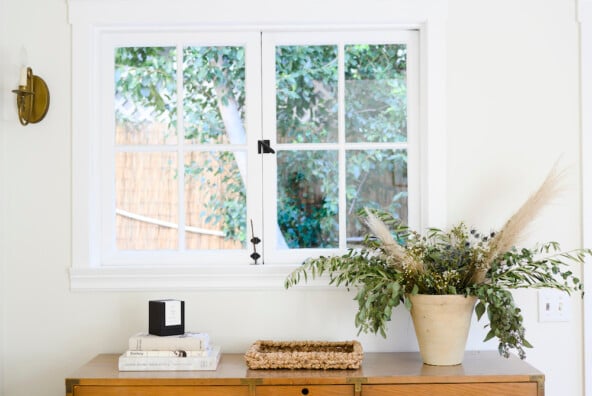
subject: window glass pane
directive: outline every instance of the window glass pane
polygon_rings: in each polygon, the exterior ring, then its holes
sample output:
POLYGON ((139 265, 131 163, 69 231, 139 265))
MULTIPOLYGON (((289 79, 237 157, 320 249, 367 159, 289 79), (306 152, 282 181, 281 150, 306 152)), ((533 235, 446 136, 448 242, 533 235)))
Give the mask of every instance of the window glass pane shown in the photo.
POLYGON ((337 88, 338 81, 337 46, 314 46, 276 46, 276 119, 277 143, 300 143, 337 142, 338 115, 337 88))
POLYGON ((246 245, 246 193, 244 180, 236 160, 247 155, 245 152, 220 152, 193 152, 185 155, 185 190, 186 212, 186 244, 188 249, 244 249, 246 245))
POLYGON ((406 142, 407 130, 406 45, 400 44, 390 45, 345 45, 345 107, 346 141, 351 142, 406 142))
POLYGON ((132 47, 130 48, 116 48, 115 53, 115 109, 116 135, 115 140, 117 144, 176 144, 176 107, 177 103, 176 86, 176 51, 174 47, 132 47))
POLYGON ((176 153, 144 153, 120 152, 115 155, 116 189, 116 245, 118 250, 139 250, 176 249, 178 245, 177 229, 178 209, 178 193, 176 173, 176 153))
POLYGON ((245 66, 244 47, 239 47, 227 46, 223 47, 186 47, 183 51, 183 78, 184 98, 183 102, 185 138, 188 143, 197 144, 205 143, 234 144, 246 144, 246 138, 244 124, 245 100, 245 66))
POLYGON ((338 156, 336 151, 308 151, 281 151, 277 153, 278 175, 277 185, 278 191, 278 204, 277 215, 281 236, 289 248, 333 248, 338 247, 338 156))
POLYGON ((366 207, 386 210, 400 218, 404 223, 408 223, 407 196, 408 192, 407 169, 407 150, 353 150, 346 153, 347 185, 346 191, 347 201, 347 234, 348 246, 352 247, 359 243, 367 232, 366 227, 360 223, 358 213, 366 207))

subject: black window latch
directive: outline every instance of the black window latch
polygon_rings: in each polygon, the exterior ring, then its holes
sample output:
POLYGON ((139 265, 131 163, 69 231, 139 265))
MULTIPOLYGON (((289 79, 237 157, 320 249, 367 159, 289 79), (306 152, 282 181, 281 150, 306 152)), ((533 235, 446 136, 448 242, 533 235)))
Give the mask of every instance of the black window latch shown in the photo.
POLYGON ((253 265, 258 265, 257 261, 260 257, 261 259, 261 255, 258 253, 256 248, 257 244, 261 243, 261 239, 255 236, 254 231, 253 222, 251 218, 250 224, 251 222, 251 231, 252 237, 250 240, 253 246, 253 252, 250 256, 254 261, 253 265))
POLYGON ((258 154, 266 154, 268 153, 275 154, 275 150, 270 146, 270 140, 258 140, 258 154))

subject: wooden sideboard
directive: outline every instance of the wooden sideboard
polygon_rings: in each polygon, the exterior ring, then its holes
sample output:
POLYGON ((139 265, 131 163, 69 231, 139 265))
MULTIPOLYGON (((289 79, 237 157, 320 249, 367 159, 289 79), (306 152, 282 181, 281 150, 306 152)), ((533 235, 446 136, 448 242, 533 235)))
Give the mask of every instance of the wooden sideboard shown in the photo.
POLYGON ((67 396, 120 396, 124 395, 143 396, 344 396, 493 396, 544 396, 544 375, 527 363, 514 357, 507 359, 501 357, 494 351, 467 352, 462 365, 454 366, 429 366, 423 364, 418 353, 410 352, 380 353, 366 353, 360 370, 248 370, 242 354, 224 354, 216 371, 174 371, 118 372, 118 354, 99 355, 87 363, 65 380, 67 396))

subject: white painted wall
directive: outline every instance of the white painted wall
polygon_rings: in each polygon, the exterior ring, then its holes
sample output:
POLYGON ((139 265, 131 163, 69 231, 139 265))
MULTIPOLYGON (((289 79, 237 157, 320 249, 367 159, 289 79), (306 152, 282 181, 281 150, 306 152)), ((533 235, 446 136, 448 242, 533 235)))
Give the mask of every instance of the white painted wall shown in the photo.
POLYGON ((4 379, 3 375, 4 371, 4 313, 5 285, 4 281, 5 255, 6 251, 5 246, 5 236, 6 225, 5 204, 6 178, 4 177, 6 164, 4 159, 6 158, 5 131, 8 125, 3 115, 9 108, 6 102, 10 96, 7 91, 9 91, 5 83, 5 68, 8 48, 5 44, 8 33, 2 16, 6 14, 6 0, 0 0, 0 102, 0 396, 3 395, 4 383, 4 379))
MULTIPOLYGON (((5 237, 6 221, 4 200, 6 188, 5 183, 4 170, 5 164, 3 160, 6 156, 4 140, 4 132, 5 126, 3 122, 0 126, 0 394, 1 396, 4 382, 3 374, 4 362, 4 313, 5 285, 4 281, 5 255, 6 251, 5 244, 5 237)), ((2 13, 2 8, 0 5, 0 16, 2 13)), ((4 36, 0 35, 0 39, 4 36)))
MULTIPOLYGON (((581 100, 580 104, 581 116, 582 139, 581 143, 582 155, 582 220, 583 226, 582 235, 583 245, 588 246, 592 245, 592 157, 590 153, 592 149, 592 114, 589 110, 592 106, 592 0, 579 0, 578 5, 578 19, 580 23, 580 56, 581 100)), ((584 300, 584 348, 585 352, 584 369, 586 374, 585 383, 585 396, 592 396, 592 294, 586 293, 584 300)), ((584 265, 584 284, 592 284, 592 268, 588 265, 584 265)), ((592 259, 587 262, 592 263, 592 259)))
MULTIPOLYGON (((243 291, 239 292, 219 291, 174 293, 69 292, 67 269, 71 263, 71 109, 70 31, 65 0, 2 0, 0 55, 2 98, 6 98, 7 80, 16 86, 23 47, 32 69, 46 80, 51 90, 51 107, 43 123, 22 128, 9 110, 14 105, 3 99, 0 103, 0 213, 5 214, 0 220, 6 231, 0 243, 0 262, 4 267, 0 303, 4 302, 0 333, 4 336, 0 349, 4 364, 3 395, 64 395, 64 377, 98 353, 123 351, 129 335, 146 327, 148 298, 175 297, 186 300, 188 329, 205 331, 228 352, 243 352, 255 339, 349 339, 357 337, 353 322, 355 307, 351 294, 338 290, 243 291), (22 29, 21 14, 30 17, 29 29, 22 29)), ((448 92, 447 128, 449 136, 447 170, 450 190, 447 197, 450 222, 462 219, 481 228, 497 228, 537 186, 555 160, 562 155, 562 164, 572 166, 567 190, 541 217, 528 240, 558 240, 566 248, 577 247, 581 236, 579 130, 578 28, 575 12, 575 0, 449 0, 447 48, 448 92)), ((537 293, 525 290, 515 295, 523 308, 528 335, 535 348, 528 353, 528 361, 547 374, 546 394, 552 396, 583 395, 583 355, 581 302, 574 298, 573 321, 566 323, 537 323, 537 293)), ((405 311, 397 311, 387 340, 372 336, 360 337, 366 351, 416 350, 411 322, 405 311)), ((469 349, 496 348, 496 343, 480 344, 484 331, 476 323, 470 336, 469 349)), ((359 2, 350 1, 352 6, 359 7, 359 2)))

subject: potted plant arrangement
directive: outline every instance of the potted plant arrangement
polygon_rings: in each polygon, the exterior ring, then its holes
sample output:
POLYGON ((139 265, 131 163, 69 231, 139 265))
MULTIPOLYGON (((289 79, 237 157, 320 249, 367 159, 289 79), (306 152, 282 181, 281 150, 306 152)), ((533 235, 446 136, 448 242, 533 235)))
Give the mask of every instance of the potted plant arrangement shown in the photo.
POLYGON ((328 273, 330 285, 357 289, 358 310, 355 316, 355 324, 359 331, 379 333, 386 338, 386 327, 394 308, 401 304, 410 309, 423 361, 427 364, 440 365, 454 365, 462 362, 473 307, 478 319, 487 318, 489 331, 484 340, 499 339, 499 353, 507 358, 511 350, 515 350, 521 359, 526 357, 524 348, 532 347, 526 338, 521 311, 515 304, 510 290, 521 288, 551 288, 568 292, 583 291, 583 285, 570 269, 570 264, 581 263, 592 251, 586 248, 564 253, 557 242, 541 243, 532 248, 519 248, 515 246, 527 227, 558 189, 561 174, 553 169, 540 187, 497 232, 480 233, 461 223, 447 230, 430 228, 423 234, 409 229, 392 216, 381 211, 365 210, 365 221, 372 234, 365 236, 362 248, 350 249, 345 255, 313 258, 306 261, 285 279, 285 287, 289 288, 303 281, 328 273), (460 341, 453 341, 452 329, 460 333, 460 341))

